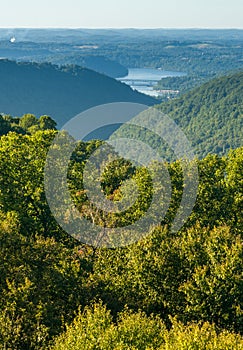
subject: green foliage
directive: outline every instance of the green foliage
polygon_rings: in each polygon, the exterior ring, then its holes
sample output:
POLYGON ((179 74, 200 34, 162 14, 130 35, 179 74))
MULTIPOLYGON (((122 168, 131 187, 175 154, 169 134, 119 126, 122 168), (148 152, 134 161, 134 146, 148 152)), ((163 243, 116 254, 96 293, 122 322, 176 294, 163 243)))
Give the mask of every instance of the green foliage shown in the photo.
MULTIPOLYGON (((43 181, 43 172, 47 151, 57 131, 46 130, 24 135, 10 132, 0 138, 0 260, 0 297, 3 302, 0 306, 0 349, 36 349, 47 348, 55 336, 55 348, 120 349, 159 349, 176 347, 184 349, 233 349, 241 346, 241 338, 226 331, 243 333, 243 283, 242 267, 243 249, 242 202, 243 148, 232 150, 225 158, 213 154, 197 161, 199 172, 198 196, 192 213, 182 229, 177 233, 170 232, 170 227, 180 204, 183 188, 182 168, 179 162, 163 165, 168 167, 172 186, 172 199, 168 212, 161 225, 147 233, 146 237, 129 246, 112 249, 89 247, 76 241, 63 232, 54 219, 46 202, 43 181), (100 299, 107 308, 93 303, 100 299), (80 312, 74 321, 78 307, 80 312), (62 334, 66 323, 67 331, 62 334), (94 305, 88 309, 85 305, 94 305)), ((76 151, 72 154, 68 176, 70 193, 80 214, 101 225, 123 225, 137 220, 148 209, 152 197, 160 188, 153 188, 150 175, 144 167, 134 167, 123 159, 118 158, 105 167, 101 177, 101 191, 110 200, 116 202, 132 193, 131 178, 137 183, 138 199, 131 208, 122 214, 105 215, 91 205, 83 187, 83 171, 87 159, 101 145, 101 141, 78 142, 76 151), (127 191, 122 187, 128 181, 127 191)), ((162 164, 154 163, 154 171, 162 172, 162 164)), ((49 118, 43 118, 43 122, 49 122, 49 118)), ((163 203, 157 203, 160 211, 163 203)), ((11 117, 6 117, 6 121, 12 121, 11 117)))
POLYGON ((132 313, 127 310, 120 314, 116 323, 113 322, 109 311, 99 303, 90 308, 86 308, 83 313, 79 313, 71 326, 67 326, 66 332, 56 339, 54 346, 50 349, 57 350, 79 350, 77 349, 90 350, 96 349, 103 350, 145 350, 149 349, 154 350, 160 349, 197 350, 210 350, 243 349, 243 339, 238 335, 224 331, 217 333, 216 328, 208 323, 183 325, 175 320, 172 320, 172 328, 168 331, 162 321, 157 317, 148 317, 143 313, 132 313))
POLYGON ((227 223, 233 232, 241 235, 243 230, 242 213, 242 183, 243 171, 242 167, 243 151, 243 147, 230 151, 227 157, 221 157, 214 155, 209 155, 200 161, 198 162, 199 176, 199 183, 197 199, 192 213, 187 223, 187 225, 191 226, 199 221, 201 226, 213 227, 227 223))
POLYGON ((40 130, 46 130, 50 129, 51 130, 55 130, 56 128, 56 123, 51 117, 44 115, 39 118, 39 126, 40 130))
POLYGON ((26 114, 19 118, 18 117, 14 118, 8 115, 0 115, 0 136, 4 135, 11 131, 20 134, 32 134, 38 131, 43 130, 56 130, 56 123, 53 119, 48 116, 42 116, 38 119, 32 114, 26 114))
POLYGON ((19 216, 25 232, 25 234, 35 232, 48 235, 48 231, 55 231, 56 223, 52 220, 49 208, 45 197, 43 181, 44 176, 43 171, 48 148, 55 134, 54 131, 37 132, 31 136, 12 133, 2 137, 0 141, 0 189, 0 207, 5 212, 12 211, 16 211, 19 216))
POLYGON ((165 344, 159 349, 178 350, 186 350, 190 349, 195 350, 232 350, 239 349, 239 350, 243 348, 242 337, 236 334, 230 333, 227 331, 221 330, 223 331, 218 332, 216 327, 208 323, 201 323, 197 324, 193 323, 186 326, 181 323, 174 321, 172 325, 172 329, 166 334, 165 339, 165 344))
POLYGON ((243 161, 242 163, 243 155, 243 147, 238 149, 230 152, 227 159, 226 172, 226 177, 225 181, 227 190, 227 194, 228 202, 227 206, 231 206, 231 211, 228 215, 229 222, 236 232, 242 233, 243 229, 243 218, 242 214, 243 208, 243 161))
POLYGON ((19 120, 19 124, 23 129, 27 130, 31 127, 37 125, 38 121, 36 117, 34 115, 30 114, 26 114, 19 120))
POLYGON ((232 206, 226 205, 228 198, 225 181, 226 167, 227 160, 216 155, 209 155, 198 162, 199 180, 199 184, 197 194, 197 199, 191 216, 188 221, 187 225, 192 225, 193 223, 200 222, 200 225, 213 228, 216 224, 216 226, 226 223, 229 213, 232 210, 232 206))
POLYGON ((219 227, 209 231, 200 229, 196 230, 193 228, 184 233, 181 242, 181 253, 188 266, 188 272, 186 281, 180 285, 179 290, 183 292, 186 298, 184 313, 183 317, 196 320, 210 321, 224 328, 235 329, 241 332, 243 331, 243 297, 242 292, 243 288, 242 263, 243 254, 242 243, 242 238, 231 233, 228 227, 219 227))
POLYGON ((207 228, 194 227, 181 233, 179 237, 171 235, 168 230, 158 230, 144 240, 139 242, 135 245, 115 251, 102 251, 95 262, 93 279, 99 282, 100 289, 97 289, 100 297, 110 308, 117 312, 127 305, 134 310, 142 309, 148 313, 158 313, 169 325, 168 315, 178 316, 182 321, 200 320, 209 321, 225 328, 237 330, 242 332, 243 303, 242 294, 243 287, 242 282, 242 238, 230 232, 228 227, 220 227, 211 231, 207 228))
POLYGON ((112 349, 141 349, 141 350, 153 347, 158 348, 163 343, 162 332, 165 328, 162 322, 157 318, 147 317, 145 314, 141 313, 134 314, 127 310, 119 315, 116 324, 112 323, 112 318, 109 311, 101 304, 95 304, 90 308, 86 308, 83 313, 79 313, 71 326, 67 326, 67 331, 57 339, 52 349, 68 349, 72 350, 77 349, 112 349))
POLYGON ((188 93, 179 98, 167 103, 163 103, 158 107, 162 112, 167 114, 178 123, 192 144, 197 155, 201 158, 210 153, 215 153, 221 155, 225 154, 232 148, 242 147, 243 113, 243 107, 242 103, 243 97, 243 72, 234 74, 215 79, 188 93))
POLYGON ((71 319, 80 302, 86 304, 89 295, 87 282, 90 266, 88 259, 82 258, 77 251, 68 248, 52 239, 45 239, 39 236, 27 238, 19 233, 21 224, 16 212, 10 212, 5 215, 1 212, 0 239, 0 257, 1 261, 0 276, 0 290, 2 302, 0 308, 0 347, 4 349, 36 349, 44 346, 50 337, 59 333, 62 328, 62 321, 65 314, 65 320, 71 319))

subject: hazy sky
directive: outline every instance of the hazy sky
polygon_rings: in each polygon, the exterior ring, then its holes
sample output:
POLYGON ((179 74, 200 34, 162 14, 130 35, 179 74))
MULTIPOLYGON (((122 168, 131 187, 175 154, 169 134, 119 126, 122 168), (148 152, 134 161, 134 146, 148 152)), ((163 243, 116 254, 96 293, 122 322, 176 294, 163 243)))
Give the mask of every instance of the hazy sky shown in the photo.
POLYGON ((107 27, 128 28, 189 28, 193 27, 214 28, 243 28, 243 0, 139 0, 66 0, 2 0, 0 7, 0 27, 69 27, 102 28, 107 27))

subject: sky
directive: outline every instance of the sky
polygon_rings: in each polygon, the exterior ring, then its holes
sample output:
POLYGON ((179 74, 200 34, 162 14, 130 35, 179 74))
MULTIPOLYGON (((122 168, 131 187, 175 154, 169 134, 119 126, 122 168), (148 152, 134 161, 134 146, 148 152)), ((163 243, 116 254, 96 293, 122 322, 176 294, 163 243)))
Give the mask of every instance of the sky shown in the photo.
POLYGON ((77 28, 243 28, 243 0, 137 0, 41 0, 2 0, 0 6, 0 27, 27 27, 38 28, 42 27, 77 28))

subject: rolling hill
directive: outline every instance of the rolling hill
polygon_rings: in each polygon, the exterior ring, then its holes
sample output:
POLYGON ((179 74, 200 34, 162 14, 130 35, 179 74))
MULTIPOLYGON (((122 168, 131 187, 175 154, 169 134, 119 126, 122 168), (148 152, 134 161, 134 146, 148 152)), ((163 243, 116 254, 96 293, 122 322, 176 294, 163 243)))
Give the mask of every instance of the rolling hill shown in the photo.
POLYGON ((37 116, 48 115, 56 120, 58 127, 60 127, 67 121, 79 113, 87 109, 97 105, 114 102, 134 102, 148 105, 152 105, 156 103, 155 99, 132 90, 130 87, 111 78, 88 69, 77 66, 68 66, 58 67, 48 63, 44 64, 30 63, 17 63, 13 61, 5 60, 0 60, 0 113, 9 114, 13 116, 20 116, 26 113, 31 113, 37 116))
POLYGON ((176 121, 183 130, 192 144, 196 153, 199 157, 203 157, 209 153, 215 153, 221 155, 226 154, 230 148, 236 148, 242 146, 243 134, 243 72, 239 72, 231 75, 214 79, 199 87, 193 90, 179 98, 166 103, 160 104, 158 107, 161 111, 167 114, 176 121))

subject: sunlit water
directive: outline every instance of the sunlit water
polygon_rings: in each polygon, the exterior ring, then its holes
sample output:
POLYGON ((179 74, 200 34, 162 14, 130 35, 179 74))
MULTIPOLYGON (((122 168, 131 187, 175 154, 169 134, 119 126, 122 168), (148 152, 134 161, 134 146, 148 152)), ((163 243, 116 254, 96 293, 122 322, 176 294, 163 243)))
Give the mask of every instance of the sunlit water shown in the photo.
POLYGON ((186 74, 181 72, 165 71, 160 69, 146 68, 129 68, 129 71, 127 76, 117 79, 124 83, 128 84, 132 88, 138 91, 151 96, 159 96, 163 94, 158 91, 154 90, 154 87, 162 78, 171 77, 185 76, 186 74))

